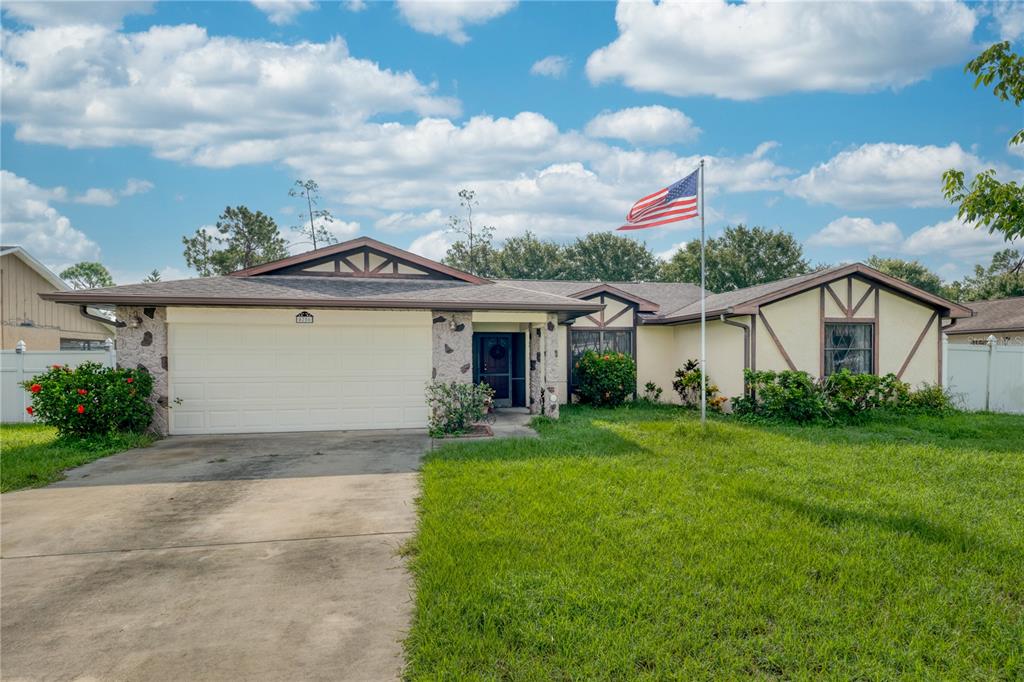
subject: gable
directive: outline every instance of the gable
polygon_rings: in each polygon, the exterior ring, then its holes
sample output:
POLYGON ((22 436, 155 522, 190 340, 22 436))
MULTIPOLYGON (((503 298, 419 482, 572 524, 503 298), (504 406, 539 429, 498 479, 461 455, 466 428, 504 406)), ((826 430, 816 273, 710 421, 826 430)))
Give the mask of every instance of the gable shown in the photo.
POLYGON ((637 308, 637 303, 612 294, 603 292, 589 295, 581 300, 591 300, 603 304, 605 308, 595 313, 586 315, 576 319, 572 324, 573 328, 593 328, 597 329, 630 328, 635 326, 635 315, 637 308))
POLYGON ((375 240, 363 237, 232 273, 234 277, 251 277, 269 275, 284 275, 441 280, 453 280, 481 284, 487 280, 375 240))

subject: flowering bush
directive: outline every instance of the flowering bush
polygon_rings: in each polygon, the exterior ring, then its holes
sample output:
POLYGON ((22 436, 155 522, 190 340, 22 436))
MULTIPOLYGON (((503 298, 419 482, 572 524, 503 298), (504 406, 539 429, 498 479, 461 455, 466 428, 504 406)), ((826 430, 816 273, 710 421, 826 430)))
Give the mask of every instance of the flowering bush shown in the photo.
POLYGON ((600 353, 589 349, 576 361, 577 383, 575 390, 581 402, 604 406, 615 406, 624 402, 635 390, 636 368, 634 360, 625 354, 612 352, 600 353))
MULTIPOLYGON (((672 385, 674 390, 679 394, 682 404, 687 407, 699 407, 701 387, 701 377, 702 373, 697 360, 691 358, 675 374, 675 379, 672 385)), ((708 376, 705 388, 705 398, 707 402, 707 406, 710 410, 721 412, 727 399, 723 396, 718 395, 720 389, 708 376)))
POLYGON ((426 394, 429 411, 428 427, 431 436, 436 437, 466 433, 473 424, 480 421, 485 416, 493 398, 494 390, 484 382, 477 385, 459 382, 435 382, 427 385, 426 394))
POLYGON ((85 436, 123 431, 140 432, 150 425, 154 409, 147 399, 152 391, 152 377, 146 372, 139 370, 106 368, 99 364, 89 362, 72 369, 67 366, 57 365, 21 384, 31 395, 32 405, 27 408, 28 413, 36 417, 38 421, 56 428, 61 436, 85 436))

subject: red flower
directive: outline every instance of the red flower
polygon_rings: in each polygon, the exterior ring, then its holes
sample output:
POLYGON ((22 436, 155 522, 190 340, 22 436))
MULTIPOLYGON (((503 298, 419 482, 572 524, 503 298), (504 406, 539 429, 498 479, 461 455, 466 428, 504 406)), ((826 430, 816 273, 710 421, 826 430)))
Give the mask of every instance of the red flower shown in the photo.
POLYGON ((38 393, 42 390, 42 386, 37 383, 35 383, 31 385, 30 390, 32 393, 38 393))
POLYGON ((128 377, 126 380, 127 383, 133 383, 133 379, 132 377, 128 377))
POLYGON ((61 365, 57 364, 55 364, 51 366, 53 367, 51 368, 56 369, 61 369, 61 365))
POLYGON ((80 404, 79 404, 76 409, 76 410, 78 414, 82 414, 86 411, 84 405, 80 404))
POLYGON ((87 394, 87 390, 85 389, 80 389, 82 388, 78 389, 78 394, 81 395, 85 395, 87 394))
POLYGON ((33 415, 34 413, 34 409, 32 406, 28 406, 27 408, 26 406, 26 411, 29 415, 33 415))

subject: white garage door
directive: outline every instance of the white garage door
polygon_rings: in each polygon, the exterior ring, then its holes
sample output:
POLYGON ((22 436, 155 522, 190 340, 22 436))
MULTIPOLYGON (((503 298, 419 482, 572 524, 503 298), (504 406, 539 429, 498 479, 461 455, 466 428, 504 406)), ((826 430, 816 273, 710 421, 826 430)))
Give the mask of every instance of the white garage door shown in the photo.
POLYGON ((431 323, 428 311, 313 311, 313 324, 296 323, 297 310, 283 311, 192 309, 168 309, 168 341, 171 408, 170 429, 171 434, 201 434, 353 429, 425 428, 427 415, 423 391, 431 373, 431 323))

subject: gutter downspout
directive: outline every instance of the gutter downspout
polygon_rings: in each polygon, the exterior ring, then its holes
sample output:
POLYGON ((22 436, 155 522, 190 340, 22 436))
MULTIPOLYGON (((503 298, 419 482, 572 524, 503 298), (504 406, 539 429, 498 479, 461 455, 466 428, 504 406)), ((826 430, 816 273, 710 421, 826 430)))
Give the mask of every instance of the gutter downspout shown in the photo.
POLYGON ((127 326, 125 322, 118 320, 113 320, 88 312, 88 305, 79 305, 80 315, 88 319, 108 325, 114 326, 116 328, 123 328, 127 326))
POLYGON ((726 319, 726 316, 723 312, 720 316, 720 321, 727 325, 737 327, 742 329, 744 333, 744 369, 750 369, 751 365, 750 348, 750 329, 749 325, 726 319))

